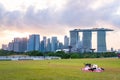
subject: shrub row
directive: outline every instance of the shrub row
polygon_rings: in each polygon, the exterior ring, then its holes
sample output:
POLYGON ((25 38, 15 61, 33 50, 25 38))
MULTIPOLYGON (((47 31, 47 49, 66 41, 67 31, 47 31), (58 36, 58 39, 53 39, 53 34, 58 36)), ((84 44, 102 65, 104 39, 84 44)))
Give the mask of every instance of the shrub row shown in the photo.
POLYGON ((96 58, 109 57, 117 57, 118 54, 114 52, 110 52, 98 53, 90 53, 92 52, 86 53, 66 53, 62 51, 54 52, 48 52, 44 53, 37 51, 32 51, 24 53, 17 53, 12 51, 0 50, 0 56, 5 56, 14 55, 23 54, 21 55, 35 56, 56 56, 60 57, 64 59, 71 58, 96 58))

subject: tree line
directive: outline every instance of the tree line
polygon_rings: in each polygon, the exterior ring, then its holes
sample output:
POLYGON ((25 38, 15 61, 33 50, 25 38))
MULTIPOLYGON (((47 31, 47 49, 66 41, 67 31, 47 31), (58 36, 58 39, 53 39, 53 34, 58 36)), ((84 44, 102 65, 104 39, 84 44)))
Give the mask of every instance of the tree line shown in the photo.
POLYGON ((75 58, 100 58, 113 57, 117 57, 118 55, 118 53, 113 52, 109 52, 95 53, 90 52, 82 53, 74 53, 76 52, 72 53, 73 52, 69 53, 65 53, 64 51, 50 52, 47 52, 43 53, 39 51, 34 51, 26 52, 22 53, 24 52, 20 53, 19 51, 19 53, 17 52, 2 50, 0 50, 0 56, 4 56, 17 55, 22 55, 35 56, 45 56, 43 57, 48 56, 57 56, 63 58, 61 59, 75 58))

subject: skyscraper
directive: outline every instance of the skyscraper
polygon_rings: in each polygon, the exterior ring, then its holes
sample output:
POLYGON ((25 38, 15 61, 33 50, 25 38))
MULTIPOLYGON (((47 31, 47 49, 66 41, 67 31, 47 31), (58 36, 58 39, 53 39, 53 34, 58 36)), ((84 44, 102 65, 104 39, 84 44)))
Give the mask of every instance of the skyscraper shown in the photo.
POLYGON ((40 35, 36 34, 32 34, 34 35, 30 35, 28 41, 27 47, 27 51, 29 51, 40 50, 40 35))
POLYGON ((84 31, 83 34, 83 39, 82 37, 83 41, 82 43, 84 44, 82 46, 85 51, 89 52, 92 46, 91 43, 93 42, 91 41, 92 37, 91 39, 92 35, 91 31, 84 31))
POLYGON ((13 51, 14 47, 14 45, 13 41, 11 42, 9 42, 8 47, 8 51, 13 51))
POLYGON ((106 52, 107 51, 106 46, 106 32, 104 31, 98 31, 97 34, 97 52, 106 52))
POLYGON ((14 41, 13 44, 14 42, 13 46, 14 44, 13 48, 14 46, 13 51, 15 52, 19 52, 20 46, 20 38, 14 38, 14 41))
POLYGON ((63 43, 62 42, 58 42, 58 49, 62 50, 63 48, 63 43))
POLYGON ((42 42, 41 40, 40 51, 42 52, 46 52, 46 48, 47 44, 46 45, 47 39, 44 35, 42 42))
POLYGON ((45 52, 44 49, 44 42, 43 39, 40 43, 40 50, 41 52, 45 52))
POLYGON ((68 48, 69 44, 69 37, 65 36, 64 39, 64 48, 68 48))
POLYGON ((44 52, 46 52, 46 48, 47 44, 46 45, 47 39, 44 35, 43 39, 44 45, 44 52))
POLYGON ((19 52, 25 52, 27 49, 27 40, 28 42, 27 38, 21 38, 20 43, 19 41, 20 45, 19 52))
POLYGON ((47 41, 47 52, 50 52, 51 50, 51 45, 50 38, 48 38, 47 41))
POLYGON ((7 50, 8 48, 6 44, 2 44, 2 48, 3 50, 7 50))
POLYGON ((27 38, 14 38, 13 45, 13 51, 16 52, 25 52, 27 49, 27 38))
POLYGON ((57 37, 52 37, 51 44, 51 51, 54 52, 57 50, 58 44, 57 37))
POLYGON ((71 31, 70 32, 70 46, 72 46, 72 48, 76 49, 79 38, 78 36, 79 36, 77 31, 75 30, 71 31))

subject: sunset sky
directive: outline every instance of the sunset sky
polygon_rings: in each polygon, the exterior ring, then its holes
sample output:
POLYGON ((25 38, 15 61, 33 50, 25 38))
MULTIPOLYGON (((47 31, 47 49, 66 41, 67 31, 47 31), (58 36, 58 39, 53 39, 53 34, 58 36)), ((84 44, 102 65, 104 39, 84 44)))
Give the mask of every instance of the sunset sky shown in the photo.
MULTIPOLYGON (((69 37, 69 30, 75 29, 75 28, 79 29, 94 28, 107 28, 114 29, 114 31, 112 32, 107 32, 107 46, 109 50, 112 46, 115 49, 120 49, 120 4, 120 0, 0 0, 0 49, 2 44, 6 44, 11 41, 14 37, 28 37, 30 33, 31 34, 40 34, 42 40, 43 35, 44 36, 50 37, 53 36, 58 36, 58 39, 62 41, 63 41, 64 35, 68 35, 69 37)), ((93 48, 96 47, 96 33, 93 33, 93 48)))

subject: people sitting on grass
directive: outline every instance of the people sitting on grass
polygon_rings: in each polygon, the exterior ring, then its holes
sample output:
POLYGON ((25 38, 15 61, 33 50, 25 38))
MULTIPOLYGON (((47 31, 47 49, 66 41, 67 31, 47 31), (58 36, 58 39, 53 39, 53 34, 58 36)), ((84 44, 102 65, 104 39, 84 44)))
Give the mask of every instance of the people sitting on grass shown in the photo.
POLYGON ((84 65, 86 66, 83 68, 83 70, 88 71, 92 71, 99 72, 104 71, 104 68, 97 67, 99 66, 96 64, 90 64, 88 63, 84 65))
POLYGON ((120 53, 118 53, 118 57, 120 60, 120 53))

